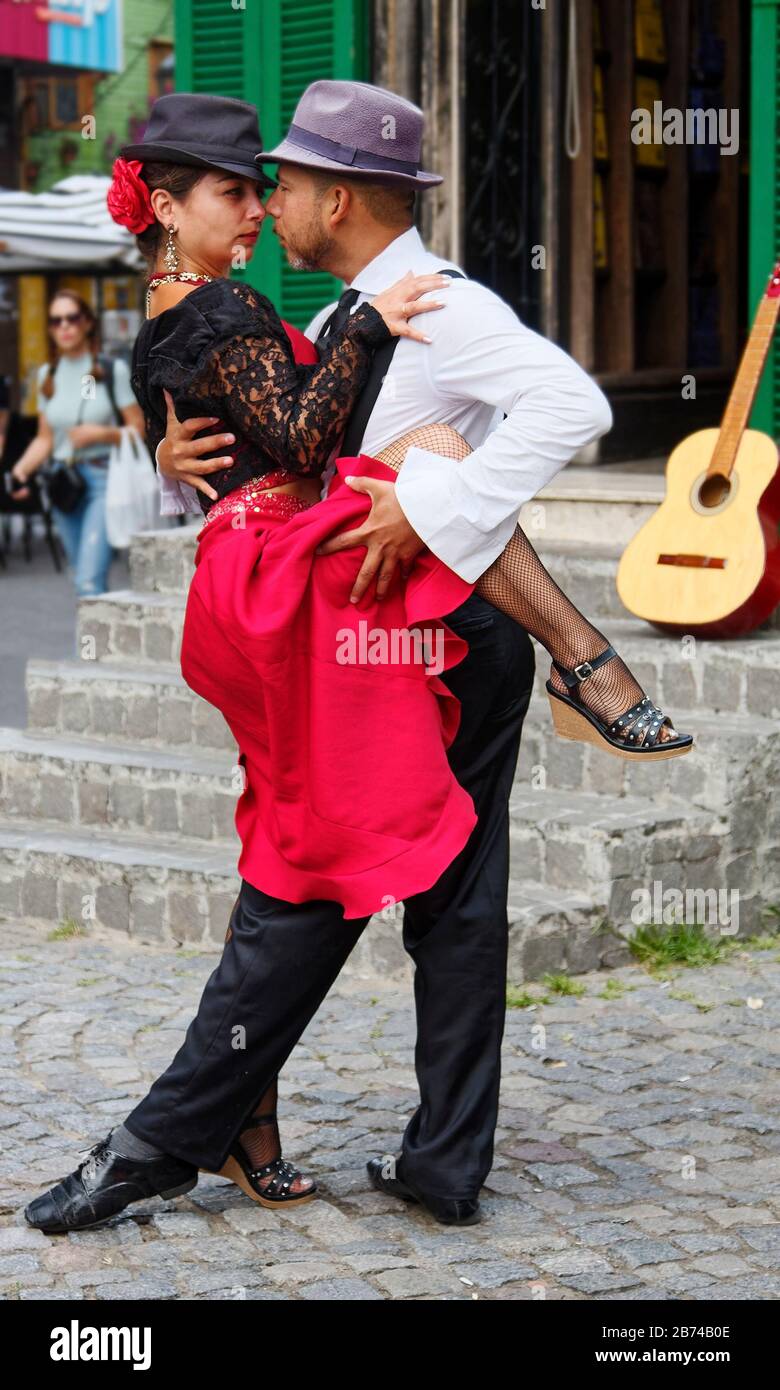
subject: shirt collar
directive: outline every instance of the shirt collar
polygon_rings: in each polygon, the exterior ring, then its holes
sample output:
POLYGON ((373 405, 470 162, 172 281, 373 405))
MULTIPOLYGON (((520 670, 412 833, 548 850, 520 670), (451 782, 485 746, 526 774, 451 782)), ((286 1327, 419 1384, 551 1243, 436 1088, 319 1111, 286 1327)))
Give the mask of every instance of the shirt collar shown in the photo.
POLYGON ((416 227, 411 227, 399 235, 365 266, 358 273, 353 279, 349 287, 364 293, 373 295, 381 292, 403 276, 408 270, 414 268, 415 262, 419 263, 420 257, 428 254, 416 227))

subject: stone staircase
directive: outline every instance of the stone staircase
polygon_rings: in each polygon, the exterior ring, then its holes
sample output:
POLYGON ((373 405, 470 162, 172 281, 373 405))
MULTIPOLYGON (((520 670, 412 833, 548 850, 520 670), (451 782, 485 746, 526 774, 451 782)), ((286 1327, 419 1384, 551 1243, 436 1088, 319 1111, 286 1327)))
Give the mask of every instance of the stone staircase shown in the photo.
MULTIPOLYGON (((554 496, 535 544, 560 584, 614 642, 648 692, 697 738, 697 749, 686 758, 641 768, 553 735, 544 683, 549 659, 537 649, 537 689, 527 721, 511 804, 510 976, 515 982, 557 969, 582 970, 624 961, 627 951, 611 934, 593 930, 606 922, 630 932, 636 889, 739 890, 739 934, 760 927, 763 907, 780 903, 780 816, 772 799, 780 767, 780 633, 771 627, 733 644, 693 642, 662 636, 624 614, 615 592, 614 573, 626 535, 644 519, 635 481, 626 491, 623 512, 613 495, 608 522, 620 539, 616 546, 595 524, 605 505, 580 498, 592 519, 580 515, 570 494, 556 516, 554 496)), ((0 730, 0 913, 56 923, 67 917, 109 928, 143 941, 198 942, 220 948, 239 883, 235 868, 239 846, 232 820, 242 781, 232 736, 218 713, 189 690, 178 671, 178 646, 198 524, 138 535, 130 551, 131 588, 80 601, 75 659, 27 662, 28 728, 0 730)), ((404 964, 399 914, 377 914, 352 958, 358 966, 390 970, 404 964)))

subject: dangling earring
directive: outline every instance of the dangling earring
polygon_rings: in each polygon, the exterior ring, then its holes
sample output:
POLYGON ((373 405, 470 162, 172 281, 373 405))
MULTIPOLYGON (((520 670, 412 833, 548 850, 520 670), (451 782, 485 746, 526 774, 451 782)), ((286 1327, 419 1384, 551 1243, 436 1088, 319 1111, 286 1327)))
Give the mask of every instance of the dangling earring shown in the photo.
POLYGON ((179 266, 179 262, 173 238, 173 226, 168 226, 168 239, 165 247, 163 260, 166 268, 169 272, 175 272, 179 266))

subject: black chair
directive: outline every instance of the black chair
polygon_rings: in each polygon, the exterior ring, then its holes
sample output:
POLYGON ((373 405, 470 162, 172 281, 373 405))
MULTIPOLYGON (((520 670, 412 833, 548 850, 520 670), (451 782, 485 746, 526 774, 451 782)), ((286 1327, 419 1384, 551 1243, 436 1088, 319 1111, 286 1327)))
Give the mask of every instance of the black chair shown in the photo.
POLYGON ((19 499, 12 498, 8 485, 11 470, 37 432, 37 420, 14 411, 10 413, 4 448, 0 461, 0 565, 6 569, 6 556, 11 544, 13 516, 19 516, 23 519, 22 542, 25 557, 28 562, 32 560, 33 520, 38 515, 43 521, 46 541, 57 573, 63 569, 64 550, 53 525, 51 510, 46 496, 34 475, 28 482, 29 496, 19 499))

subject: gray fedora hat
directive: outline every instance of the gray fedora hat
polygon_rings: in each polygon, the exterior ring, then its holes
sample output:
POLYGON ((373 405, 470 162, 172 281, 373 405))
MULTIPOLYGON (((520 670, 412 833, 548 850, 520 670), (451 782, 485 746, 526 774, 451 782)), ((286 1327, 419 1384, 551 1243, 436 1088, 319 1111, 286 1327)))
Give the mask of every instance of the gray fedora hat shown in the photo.
POLYGON ((256 107, 249 102, 202 93, 171 93, 159 97, 152 105, 149 120, 142 141, 122 146, 117 153, 125 159, 160 160, 212 168, 252 178, 270 188, 278 187, 275 181, 258 169, 255 157, 263 142, 256 107))
POLYGON ((299 100, 286 136, 274 149, 256 154, 257 163, 289 162, 313 168, 359 175, 383 176, 389 180, 423 188, 443 183, 443 176, 419 169, 423 128, 423 111, 404 97, 367 83, 343 80, 318 80, 308 86, 299 100))

